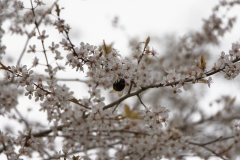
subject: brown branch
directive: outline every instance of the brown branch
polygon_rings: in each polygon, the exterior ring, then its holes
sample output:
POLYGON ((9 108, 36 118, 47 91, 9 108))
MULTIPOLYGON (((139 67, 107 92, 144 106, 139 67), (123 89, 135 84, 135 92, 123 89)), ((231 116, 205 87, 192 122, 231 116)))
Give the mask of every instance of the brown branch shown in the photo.
POLYGON ((57 78, 57 81, 73 81, 86 83, 87 81, 88 80, 83 80, 76 78, 71 78, 73 79, 69 78, 57 78))
POLYGON ((22 115, 19 111, 15 105, 14 109, 20 118, 21 122, 22 120, 26 126, 27 130, 29 130, 29 125, 27 121, 22 115))
MULTIPOLYGON (((105 147, 111 148, 115 145, 121 144, 121 141, 120 141, 110 144, 96 146, 90 147, 82 150, 78 150, 72 151, 67 153, 68 156, 78 153, 85 152, 88 150, 100 148, 107 148, 105 147)), ((65 154, 60 154, 57 158, 56 156, 48 157, 47 159, 43 159, 46 160, 54 159, 66 156, 65 154)))
POLYGON ((200 146, 203 146, 210 145, 210 144, 218 142, 223 141, 234 138, 234 136, 231 136, 227 137, 220 137, 214 140, 208 142, 202 143, 193 142, 189 142, 189 144, 200 146))
POLYGON ((204 149, 209 151, 218 157, 223 158, 221 159, 226 160, 226 158, 222 157, 220 154, 219 152, 219 154, 214 151, 211 149, 205 146, 218 142, 223 141, 234 138, 234 136, 230 136, 228 137, 220 137, 214 140, 208 142, 202 143, 193 142, 189 142, 189 144, 197 146, 204 148, 204 149))
MULTIPOLYGON (((49 134, 54 130, 52 129, 47 129, 49 130, 42 131, 38 133, 33 133, 32 136, 36 138, 37 137, 43 137, 49 134)), ((61 131, 64 127, 67 127, 67 125, 61 125, 57 127, 57 130, 61 131)))
POLYGON ((140 95, 139 97, 139 93, 137 96, 140 102, 145 108, 146 110, 147 106, 142 102, 140 95))
MULTIPOLYGON (((144 91, 151 88, 156 88, 168 86, 173 86, 177 85, 180 81, 181 80, 170 83, 165 84, 167 85, 161 83, 153 85, 147 86, 148 87, 143 87, 137 91, 134 92, 126 95, 119 99, 103 107, 103 110, 110 108, 114 106, 119 103, 120 103, 126 99, 131 97, 134 96, 135 96, 144 91)), ((205 78, 221 71, 225 69, 225 67, 221 68, 220 70, 220 68, 216 70, 211 70, 205 73, 206 76, 205 77, 201 76, 194 78, 187 78, 183 81, 186 83, 186 82, 190 82, 197 81, 203 78, 205 78)), ((236 59, 232 61, 234 63, 239 61, 240 59, 240 58, 236 58, 236 59)))

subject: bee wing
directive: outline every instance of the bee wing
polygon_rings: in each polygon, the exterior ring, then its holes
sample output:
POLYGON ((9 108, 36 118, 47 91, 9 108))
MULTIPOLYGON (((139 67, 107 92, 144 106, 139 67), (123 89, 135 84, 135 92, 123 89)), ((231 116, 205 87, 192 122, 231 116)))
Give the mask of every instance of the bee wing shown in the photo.
POLYGON ((116 93, 118 91, 112 90, 108 93, 116 93))
POLYGON ((118 96, 121 97, 123 94, 123 90, 118 92, 118 96))

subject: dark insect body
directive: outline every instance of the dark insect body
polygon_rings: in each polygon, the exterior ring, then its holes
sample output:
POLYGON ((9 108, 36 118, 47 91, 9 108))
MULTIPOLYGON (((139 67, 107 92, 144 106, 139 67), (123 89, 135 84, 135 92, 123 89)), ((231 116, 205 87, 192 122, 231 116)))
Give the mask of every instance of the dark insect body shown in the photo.
POLYGON ((119 79, 121 80, 117 80, 115 83, 114 81, 113 88, 116 92, 117 91, 122 91, 124 89, 125 85, 125 80, 124 79, 119 79))

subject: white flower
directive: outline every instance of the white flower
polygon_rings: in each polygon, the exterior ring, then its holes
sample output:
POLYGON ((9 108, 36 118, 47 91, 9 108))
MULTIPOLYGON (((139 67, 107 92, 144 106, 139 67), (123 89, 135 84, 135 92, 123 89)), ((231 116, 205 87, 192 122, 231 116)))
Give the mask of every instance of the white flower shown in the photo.
POLYGON ((94 88, 91 89, 93 90, 89 90, 88 93, 90 93, 90 97, 92 98, 95 97, 100 97, 100 89, 94 88))
POLYGON ((39 63, 39 59, 36 57, 35 57, 33 62, 32 65, 34 67, 36 67, 39 63))
POLYGON ((38 88, 35 92, 35 101, 38 101, 40 99, 42 101, 43 101, 45 94, 45 92, 43 90, 39 89, 38 88))
POLYGON ((233 55, 233 58, 238 57, 240 56, 240 44, 238 43, 232 43, 232 50, 229 51, 229 55, 232 57, 233 55))
MULTIPOLYGON (((6 54, 5 53, 6 46, 1 44, 0 45, 0 55, 2 54, 6 54)), ((0 58, 1 60, 1 55, 0 58)), ((1 36, 0 35, 0 37, 1 37, 1 36)))
POLYGON ((40 0, 34 0, 34 1, 38 6, 45 5, 45 3, 44 3, 40 0))
POLYGON ((24 8, 23 2, 19 1, 15 1, 13 5, 14 8, 16 8, 14 9, 18 11, 19 10, 25 9, 24 8))
POLYGON ((32 85, 28 85, 28 87, 27 85, 25 89, 29 92, 26 92, 25 95, 26 97, 27 95, 29 99, 31 99, 33 95, 34 91, 34 86, 32 85))
POLYGON ((176 86, 174 87, 172 87, 171 96, 172 97, 177 97, 175 98, 179 99, 179 94, 182 93, 181 89, 180 89, 176 86))
POLYGON ((210 89, 210 84, 213 83, 212 78, 210 76, 207 81, 208 86, 210 89))
POLYGON ((43 41, 45 39, 49 37, 49 35, 45 35, 46 31, 44 30, 43 30, 41 35, 36 38, 39 39, 43 41))
POLYGON ((29 46, 29 51, 28 49, 27 53, 33 52, 34 54, 36 51, 36 45, 31 46, 30 44, 29 46))
POLYGON ((59 44, 55 44, 53 41, 51 46, 49 46, 49 48, 53 54, 55 52, 58 47, 59 49, 59 44))

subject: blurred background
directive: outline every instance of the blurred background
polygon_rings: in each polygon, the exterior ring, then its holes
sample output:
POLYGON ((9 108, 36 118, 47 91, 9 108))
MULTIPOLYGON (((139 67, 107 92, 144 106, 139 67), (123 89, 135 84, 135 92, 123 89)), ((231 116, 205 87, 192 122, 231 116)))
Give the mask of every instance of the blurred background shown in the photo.
MULTIPOLYGON (((162 64, 158 67, 164 76, 164 69, 169 69, 171 61, 174 61, 173 55, 179 54, 177 49, 175 49, 180 40, 187 35, 199 31, 203 28, 204 20, 209 18, 212 14, 212 9, 220 2, 217 0, 183 0, 179 1, 173 0, 166 1, 160 0, 140 0, 136 1, 122 0, 73 0, 69 1, 61 0, 58 3, 62 9, 61 16, 71 28, 69 36, 76 47, 82 42, 97 46, 102 45, 103 39, 108 44, 113 43, 113 48, 117 49, 122 56, 131 57, 131 51, 132 43, 145 41, 149 35, 151 39, 149 46, 157 50, 159 54, 157 56, 162 64), (160 57, 166 57, 164 60, 160 57)), ((214 106, 214 101, 226 95, 230 95, 237 98, 237 103, 239 103, 238 97, 240 88, 239 83, 239 77, 230 81, 224 79, 222 73, 212 76, 214 82, 209 89, 207 85, 199 84, 193 86, 192 91, 182 93, 180 98, 187 99, 180 105, 187 105, 191 107, 197 103, 206 113, 210 114, 215 112, 220 109, 218 105, 214 106)), ((200 59, 201 53, 206 54, 207 70, 209 70, 217 60, 222 51, 228 52, 231 48, 233 42, 239 42, 240 35, 239 32, 240 24, 238 18, 235 24, 231 31, 226 33, 223 37, 219 38, 219 44, 214 44, 206 45, 195 53, 196 58, 200 59)), ((15 65, 22 50, 25 42, 23 37, 6 33, 3 39, 3 43, 7 46, 5 58, 9 65, 15 65)), ((24 96, 18 101, 27 120, 33 119, 40 122, 45 113, 38 113, 39 108, 35 106, 37 103, 24 96), (38 114, 27 114, 28 109, 38 114)), ((61 41, 63 37, 53 26, 40 26, 40 30, 45 30, 49 37, 46 41, 48 47, 53 40, 56 43, 61 41)), ((86 84, 75 82, 69 82, 61 81, 62 84, 66 83, 74 92, 76 97, 88 96, 86 84)), ((85 73, 78 73, 67 68, 66 71, 58 75, 58 78, 78 78, 82 80, 86 80, 85 73)), ((239 16, 239 6, 228 11, 227 9, 218 12, 219 16, 224 16, 227 12, 227 16, 239 16)), ((172 108, 176 107, 177 100, 170 101, 165 99, 167 96, 163 95, 161 102, 155 102, 172 108)), ((30 65, 36 55, 26 53, 22 60, 22 64, 26 64, 30 65)), ((29 43, 29 45, 37 44, 37 50, 41 50, 41 43, 34 38, 29 43)), ((153 93, 160 95, 165 91, 154 89, 148 92, 150 96, 153 93)), ((106 101, 106 105, 118 97, 110 96, 106 101)), ((49 0, 44 2, 48 6, 52 5, 55 1, 49 0)), ((149 102, 156 101, 147 95, 145 100, 149 102)), ((29 1, 24 1, 24 7, 30 8, 29 1)), ((3 25, 7 28, 11 25, 10 20, 3 25)), ((8 123, 8 127, 14 126, 14 124, 8 123)), ((61 52, 64 58, 67 53, 61 52)), ((37 73, 45 73, 41 69, 37 73)), ((134 100, 130 99, 126 101, 130 103, 134 100)), ((1 129, 6 127, 6 125, 1 125, 1 129)), ((49 17, 56 19, 55 15, 49 17)), ((38 56, 43 57, 39 51, 38 56)), ((194 61, 189 61, 189 64, 194 63, 194 61)), ((102 91, 106 94, 110 91, 102 91)), ((66 65, 63 61, 61 65, 66 65)), ((175 68, 177 73, 179 68, 175 68)))

